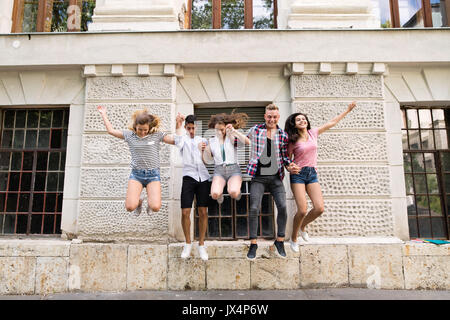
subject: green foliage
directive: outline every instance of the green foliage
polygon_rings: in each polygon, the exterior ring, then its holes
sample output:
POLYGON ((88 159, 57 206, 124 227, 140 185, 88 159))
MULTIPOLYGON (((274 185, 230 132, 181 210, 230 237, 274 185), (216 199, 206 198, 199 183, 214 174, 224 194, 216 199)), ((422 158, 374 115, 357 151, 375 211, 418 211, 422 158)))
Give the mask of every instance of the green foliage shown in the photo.
MULTIPOLYGON (((221 19, 221 24, 223 29, 243 29, 245 16, 244 13, 244 0, 222 0, 221 19)), ((206 1, 194 1, 192 9, 192 29, 212 29, 212 0, 206 1)), ((263 6, 270 15, 269 17, 257 17, 254 21, 254 29, 267 29, 274 28, 273 0, 263 0, 263 6)), ((255 10, 253 12, 255 15, 255 10)))
POLYGON ((192 29, 212 29, 212 0, 207 1, 209 2, 203 4, 203 6, 197 2, 197 4, 195 0, 192 8, 192 29))

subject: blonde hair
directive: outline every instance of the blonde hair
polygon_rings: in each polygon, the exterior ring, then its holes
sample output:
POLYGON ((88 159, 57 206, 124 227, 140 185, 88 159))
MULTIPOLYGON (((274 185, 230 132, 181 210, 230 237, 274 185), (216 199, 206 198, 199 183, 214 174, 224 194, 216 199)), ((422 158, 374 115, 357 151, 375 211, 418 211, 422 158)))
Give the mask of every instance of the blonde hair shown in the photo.
POLYGON ((265 110, 266 112, 270 110, 279 110, 279 108, 274 104, 270 104, 266 106, 265 110))
POLYGON ((160 126, 160 119, 158 116, 154 115, 148 113, 147 109, 141 109, 143 110, 138 110, 133 113, 131 119, 131 124, 128 128, 136 133, 136 128, 138 124, 141 125, 145 125, 145 124, 149 125, 149 134, 151 134, 157 132, 160 126))

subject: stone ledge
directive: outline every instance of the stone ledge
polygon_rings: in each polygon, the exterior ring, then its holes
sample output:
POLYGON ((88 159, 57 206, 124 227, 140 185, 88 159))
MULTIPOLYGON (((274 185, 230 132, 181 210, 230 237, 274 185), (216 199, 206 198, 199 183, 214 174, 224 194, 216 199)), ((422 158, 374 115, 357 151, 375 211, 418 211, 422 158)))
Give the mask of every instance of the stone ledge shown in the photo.
POLYGON ((70 246, 71 242, 58 239, 50 240, 36 240, 28 239, 24 240, 20 239, 0 239, 0 257, 68 257, 69 255, 70 246))
POLYGON ((450 245, 438 246, 426 243, 404 242, 394 237, 338 238, 312 237, 310 242, 301 244, 299 253, 293 253, 286 241, 287 259, 275 258, 273 240, 258 241, 257 260, 249 262, 246 258, 249 241, 205 241, 210 259, 205 262, 199 258, 195 240, 191 258, 186 260, 179 258, 184 243, 142 244, 77 243, 61 240, 0 239, 0 294, 47 294, 74 291, 94 292, 102 291, 155 290, 265 289, 263 290, 308 288, 357 287, 373 287, 379 289, 419 289, 450 290, 450 279, 447 271, 450 267, 450 245))

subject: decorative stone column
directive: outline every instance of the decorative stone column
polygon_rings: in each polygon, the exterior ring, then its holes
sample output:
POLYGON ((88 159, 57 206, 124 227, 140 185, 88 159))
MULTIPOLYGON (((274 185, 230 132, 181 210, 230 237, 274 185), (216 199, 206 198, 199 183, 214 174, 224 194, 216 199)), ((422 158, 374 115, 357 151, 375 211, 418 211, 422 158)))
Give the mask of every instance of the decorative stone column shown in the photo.
POLYGON ((96 6, 93 17, 93 21, 89 26, 89 31, 125 31, 129 30, 138 31, 169 30, 179 30, 183 28, 184 22, 184 18, 187 6, 187 0, 97 0, 96 6))
MULTIPOLYGON (((134 217, 125 210, 124 203, 130 171, 131 156, 126 143, 106 133, 105 127, 97 109, 98 104, 107 107, 107 114, 114 128, 119 130, 126 129, 130 123, 132 113, 136 110, 145 108, 151 113, 161 117, 161 131, 175 133, 175 117, 176 65, 121 65, 97 66, 85 66, 84 73, 86 77, 86 96, 80 176, 80 199, 78 223, 78 237, 85 240, 104 241, 139 241, 165 243, 169 240, 168 223, 173 204, 172 189, 170 182, 172 175, 172 146, 162 143, 160 152, 161 166, 162 208, 148 216, 144 209, 140 217, 134 217)), ((143 208, 147 207, 147 200, 144 199, 143 208)))
POLYGON ((13 10, 14 0, 2 0, 4 1, 0 1, 0 33, 9 33, 11 32, 12 22, 12 14, 13 10))
POLYGON ((287 28, 291 29, 312 28, 379 28, 379 21, 371 13, 371 5, 370 0, 297 0, 292 3, 291 8, 291 12, 288 16, 287 28))
MULTIPOLYGON (((392 183, 393 165, 388 153, 383 77, 386 65, 375 63, 342 63, 338 64, 322 63, 293 63, 287 72, 291 73, 292 112, 307 113, 312 127, 321 126, 346 110, 349 103, 355 99, 357 107, 333 128, 319 136, 318 165, 318 174, 325 201, 325 211, 322 216, 307 227, 311 235, 329 237, 368 237, 372 236, 389 237, 404 235, 395 231, 392 183)), ((295 212, 295 204, 292 200, 290 212, 295 212)))

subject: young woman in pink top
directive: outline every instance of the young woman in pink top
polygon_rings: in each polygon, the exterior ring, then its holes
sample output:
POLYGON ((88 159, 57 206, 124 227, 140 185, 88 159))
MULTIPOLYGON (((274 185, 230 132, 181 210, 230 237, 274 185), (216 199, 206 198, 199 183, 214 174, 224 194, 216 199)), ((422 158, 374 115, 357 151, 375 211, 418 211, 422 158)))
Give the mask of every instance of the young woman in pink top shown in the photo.
POLYGON ((311 129, 309 121, 306 115, 301 113, 295 113, 288 117, 285 124, 285 130, 289 137, 288 152, 289 159, 294 157, 294 161, 301 169, 299 174, 290 174, 291 188, 294 195, 297 207, 297 212, 294 218, 292 234, 290 244, 293 251, 298 252, 297 236, 300 230, 300 235, 306 242, 310 239, 305 231, 305 227, 321 215, 324 210, 324 203, 321 188, 319 184, 316 170, 317 164, 317 139, 320 134, 333 127, 349 113, 356 105, 355 101, 349 104, 347 110, 330 121, 320 127, 311 129), (313 207, 307 214, 307 207, 306 192, 312 202, 313 207))

